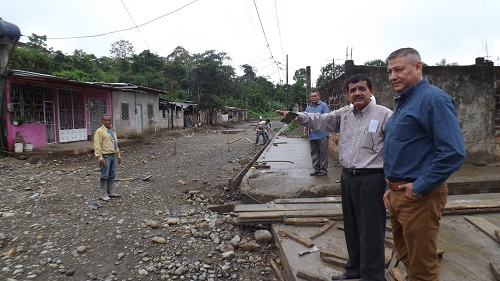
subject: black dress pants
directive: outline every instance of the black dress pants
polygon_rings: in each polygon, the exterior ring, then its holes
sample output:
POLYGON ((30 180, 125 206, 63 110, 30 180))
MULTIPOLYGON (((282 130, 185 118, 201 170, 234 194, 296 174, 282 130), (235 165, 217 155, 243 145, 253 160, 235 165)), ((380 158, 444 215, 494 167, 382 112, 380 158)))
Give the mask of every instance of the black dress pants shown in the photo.
POLYGON ((344 171, 341 177, 342 207, 344 222, 344 231, 349 257, 345 270, 345 275, 350 278, 360 278, 364 281, 375 280, 384 281, 385 263, 384 244, 386 220, 386 211, 383 202, 383 195, 385 191, 386 185, 384 174, 380 173, 357 175, 352 175, 344 171))

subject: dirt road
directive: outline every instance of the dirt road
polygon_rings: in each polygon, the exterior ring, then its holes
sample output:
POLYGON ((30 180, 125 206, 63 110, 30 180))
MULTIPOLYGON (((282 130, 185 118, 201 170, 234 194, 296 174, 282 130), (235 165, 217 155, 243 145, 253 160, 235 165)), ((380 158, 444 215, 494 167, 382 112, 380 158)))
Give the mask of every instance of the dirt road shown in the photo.
POLYGON ((123 163, 118 169, 118 178, 130 180, 116 182, 117 190, 123 197, 104 202, 99 200, 99 170, 96 161, 91 155, 59 160, 41 161, 34 165, 8 158, 0 159, 0 248, 2 255, 0 262, 0 280, 276 280, 269 264, 270 258, 277 259, 275 245, 254 243, 255 228, 232 226, 230 217, 211 212, 206 207, 210 204, 218 204, 240 199, 228 190, 228 180, 238 174, 262 147, 254 144, 255 137, 254 124, 245 123, 228 128, 216 127, 194 128, 147 135, 139 144, 122 151, 123 163), (238 129, 243 131, 236 134, 221 134, 226 129, 238 129), (235 252, 227 254, 227 247, 233 247, 235 252), (146 181, 129 179, 142 178, 152 176, 146 181))

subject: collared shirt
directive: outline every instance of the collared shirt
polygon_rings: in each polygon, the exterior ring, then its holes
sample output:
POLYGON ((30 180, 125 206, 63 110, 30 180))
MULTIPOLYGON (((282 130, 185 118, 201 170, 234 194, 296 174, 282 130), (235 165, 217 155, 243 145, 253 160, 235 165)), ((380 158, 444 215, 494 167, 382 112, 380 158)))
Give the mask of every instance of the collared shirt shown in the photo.
POLYGON ((299 113, 297 119, 301 125, 303 125, 314 131, 323 131, 336 132, 340 133, 339 146, 339 160, 341 165, 345 168, 362 168, 381 169, 383 166, 383 156, 382 152, 385 135, 385 126, 387 121, 392 114, 391 110, 383 106, 370 102, 362 111, 356 112, 354 108, 346 106, 326 114, 312 113, 299 113))
MULTIPOLYGON (((306 109, 305 112, 310 113, 318 113, 322 114, 325 113, 329 113, 330 111, 329 107, 325 103, 320 100, 316 105, 309 104, 306 109)), ((315 140, 320 139, 324 137, 329 137, 330 133, 329 132, 319 131, 315 131, 309 130, 308 133, 309 140, 315 140)))
POLYGON ((103 160, 102 154, 115 154, 115 156, 119 158, 121 157, 120 152, 118 146, 118 142, 116 134, 112 129, 108 129, 103 125, 97 129, 94 135, 94 154, 99 160, 103 160), (112 134, 108 131, 112 130, 112 134))
POLYGON ((455 171, 459 169, 466 157, 465 147, 458 120, 454 102, 450 96, 442 90, 430 84, 427 79, 423 79, 402 92, 398 99, 395 111, 386 126, 386 140, 384 144, 384 170, 386 178, 391 181, 404 180, 413 180, 413 190, 418 194, 423 194, 440 185, 455 171))

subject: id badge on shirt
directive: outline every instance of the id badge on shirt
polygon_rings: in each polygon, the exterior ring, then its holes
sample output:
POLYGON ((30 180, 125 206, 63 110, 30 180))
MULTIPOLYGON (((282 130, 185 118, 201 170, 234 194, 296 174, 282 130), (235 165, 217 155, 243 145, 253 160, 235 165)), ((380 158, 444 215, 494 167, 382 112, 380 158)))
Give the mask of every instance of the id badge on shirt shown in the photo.
POLYGON ((378 127, 379 121, 377 120, 372 119, 369 126, 368 131, 368 132, 372 132, 374 133, 376 132, 378 127))

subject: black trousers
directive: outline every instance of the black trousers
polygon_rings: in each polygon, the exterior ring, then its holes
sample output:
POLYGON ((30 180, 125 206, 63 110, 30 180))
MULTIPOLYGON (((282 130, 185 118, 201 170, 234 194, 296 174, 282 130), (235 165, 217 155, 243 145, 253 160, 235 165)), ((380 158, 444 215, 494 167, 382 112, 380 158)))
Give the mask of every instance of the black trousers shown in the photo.
POLYGON ((344 231, 349 257, 345 270, 345 276, 352 278, 360 278, 364 281, 373 280, 381 281, 385 280, 384 276, 385 266, 384 241, 385 237, 386 211, 383 202, 383 196, 386 186, 385 178, 383 173, 378 173, 362 175, 352 175, 343 171, 341 178, 342 207, 344 222, 344 231))

